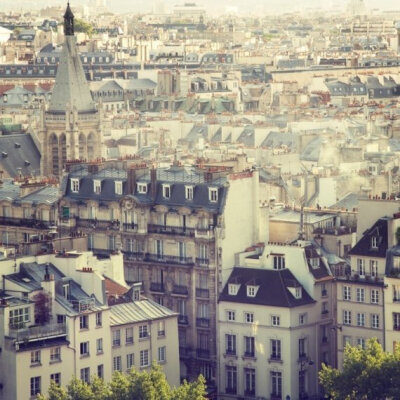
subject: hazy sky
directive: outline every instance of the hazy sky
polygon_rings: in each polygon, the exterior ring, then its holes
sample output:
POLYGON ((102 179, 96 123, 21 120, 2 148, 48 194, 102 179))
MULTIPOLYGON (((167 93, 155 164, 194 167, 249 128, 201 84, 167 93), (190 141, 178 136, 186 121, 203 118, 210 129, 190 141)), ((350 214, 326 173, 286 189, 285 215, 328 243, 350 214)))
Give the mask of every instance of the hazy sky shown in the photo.
MULTIPOLYGON (((249 14, 254 13, 265 12, 269 13, 282 12, 282 10, 292 11, 299 10, 306 8, 344 8, 349 0, 304 0, 300 2, 293 0, 194 0, 190 0, 208 9, 210 13, 223 12, 227 9, 237 9, 239 13, 249 14)), ((177 4, 181 4, 189 0, 150 0, 146 1, 140 0, 107 0, 108 8, 114 12, 147 12, 152 10, 155 4, 163 3, 166 10, 177 4)), ((26 8, 39 8, 48 5, 55 5, 66 4, 66 0, 0 0, 3 9, 8 8, 16 9, 21 7, 26 8)), ((400 0, 364 0, 367 8, 394 9, 400 10, 400 0)), ((76 4, 88 3, 89 0, 71 0, 72 7, 76 4)))

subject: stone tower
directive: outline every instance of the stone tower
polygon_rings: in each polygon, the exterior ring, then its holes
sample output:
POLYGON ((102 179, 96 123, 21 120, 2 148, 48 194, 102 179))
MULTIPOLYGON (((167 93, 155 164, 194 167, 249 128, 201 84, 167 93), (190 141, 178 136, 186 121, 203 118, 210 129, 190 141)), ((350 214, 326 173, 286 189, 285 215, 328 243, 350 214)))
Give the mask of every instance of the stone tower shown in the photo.
POLYGON ((65 38, 50 103, 48 109, 43 112, 40 136, 42 158, 41 167, 42 174, 46 176, 60 176, 67 160, 94 160, 101 157, 101 135, 100 116, 92 97, 84 72, 79 54, 76 45, 76 39, 74 35, 74 16, 68 3, 64 18, 64 32, 65 38))

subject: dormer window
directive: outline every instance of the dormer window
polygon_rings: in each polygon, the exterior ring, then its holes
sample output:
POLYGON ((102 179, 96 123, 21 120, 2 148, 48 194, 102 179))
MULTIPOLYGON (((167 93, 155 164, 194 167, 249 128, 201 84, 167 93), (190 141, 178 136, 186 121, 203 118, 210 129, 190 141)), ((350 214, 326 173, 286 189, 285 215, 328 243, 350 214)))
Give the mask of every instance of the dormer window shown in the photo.
POLYGON ((171 188, 169 184, 163 184, 162 187, 163 193, 163 197, 167 199, 170 199, 171 193, 171 188))
POLYGON ((320 259, 316 257, 312 257, 314 258, 310 258, 310 263, 311 267, 315 269, 319 267, 320 263, 320 259))
POLYGON ((235 295, 233 296, 237 295, 238 291, 240 287, 240 285, 238 284, 229 284, 228 287, 228 294, 231 295, 235 295))
POLYGON ((123 186, 121 181, 115 181, 115 194, 120 195, 122 195, 122 192, 123 186))
POLYGON ((285 269, 285 256, 283 255, 274 255, 273 260, 273 269, 278 270, 285 269))
POLYGON ((302 288, 300 287, 296 287, 295 290, 295 298, 297 299, 301 299, 302 295, 302 288))
POLYGON ((371 247, 372 249, 376 249, 378 248, 377 243, 377 238, 376 236, 372 236, 371 239, 371 247))
POLYGON ((73 178, 71 180, 71 191, 74 193, 78 193, 79 191, 79 179, 73 178))
POLYGON ((247 288, 247 296, 250 297, 255 297, 257 293, 259 287, 258 286, 248 285, 247 288))
POLYGON ((193 186, 185 186, 185 196, 186 200, 193 200, 193 186))
POLYGON ((147 192, 147 184, 145 183, 137 183, 137 192, 141 194, 146 194, 147 192))
POLYGON ((209 188, 209 201, 212 202, 217 202, 218 200, 218 192, 217 188, 209 188))
POLYGON ((99 180, 94 180, 93 183, 93 189, 95 194, 100 194, 101 192, 101 181, 99 180))

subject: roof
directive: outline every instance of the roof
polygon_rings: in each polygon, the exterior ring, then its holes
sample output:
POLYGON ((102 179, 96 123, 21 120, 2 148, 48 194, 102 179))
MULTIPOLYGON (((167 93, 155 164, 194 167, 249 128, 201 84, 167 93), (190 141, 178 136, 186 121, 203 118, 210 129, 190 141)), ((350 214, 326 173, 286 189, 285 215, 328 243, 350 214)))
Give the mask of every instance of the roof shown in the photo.
POLYGON ((125 303, 116 304, 111 306, 110 325, 115 326, 158 319, 163 318, 177 316, 177 314, 169 309, 149 299, 144 299, 125 303))
POLYGON ((295 307, 313 303, 315 302, 303 287, 302 289, 302 297, 298 299, 293 296, 287 287, 302 287, 289 269, 276 270, 253 268, 234 267, 232 272, 219 298, 219 302, 224 301, 237 303, 252 304, 279 307, 295 307), (259 287, 255 297, 251 297, 247 296, 246 284, 253 285, 256 283, 259 287), (230 295, 228 292, 229 283, 234 283, 241 285, 236 295, 230 295))
MULTIPOLYGON (((295 223, 300 224, 300 215, 301 215, 300 211, 288 210, 283 210, 276 215, 270 217, 270 221, 284 222, 295 223)), ((334 217, 334 215, 330 214, 325 214, 309 212, 305 212, 306 216, 305 220, 307 224, 313 224, 321 222, 334 217)))
POLYGON ((55 82, 49 107, 49 112, 58 113, 65 113, 67 106, 76 107, 78 113, 88 113, 96 111, 95 103, 92 98, 82 65, 81 60, 76 47, 76 38, 73 36, 65 36, 65 40, 58 68, 55 82))
POLYGON ((356 255, 374 257, 378 257, 382 258, 386 257, 386 252, 388 248, 388 218, 381 218, 369 229, 364 233, 362 237, 352 249, 350 250, 349 255, 356 255), (372 247, 372 237, 376 237, 376 247, 372 247))
POLYGON ((15 177, 19 176, 19 167, 23 176, 35 176, 40 175, 40 160, 41 156, 39 150, 31 136, 28 134, 17 134, 13 135, 0 135, 0 167, 11 177, 15 177))

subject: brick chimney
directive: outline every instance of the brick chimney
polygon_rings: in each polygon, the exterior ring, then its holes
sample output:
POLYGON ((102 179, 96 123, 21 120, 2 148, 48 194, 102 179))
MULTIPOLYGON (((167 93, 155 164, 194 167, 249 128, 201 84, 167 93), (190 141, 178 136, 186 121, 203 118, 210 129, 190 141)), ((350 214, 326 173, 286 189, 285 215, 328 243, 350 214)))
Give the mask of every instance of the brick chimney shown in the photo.
POLYGON ((151 181, 151 195, 153 200, 155 200, 156 196, 157 184, 157 169, 153 166, 151 170, 150 169, 151 181))

